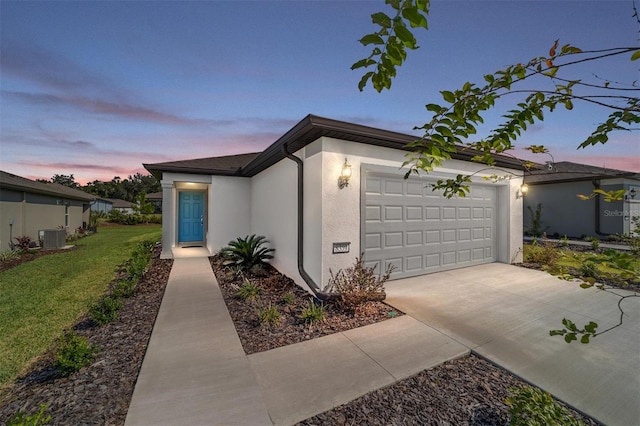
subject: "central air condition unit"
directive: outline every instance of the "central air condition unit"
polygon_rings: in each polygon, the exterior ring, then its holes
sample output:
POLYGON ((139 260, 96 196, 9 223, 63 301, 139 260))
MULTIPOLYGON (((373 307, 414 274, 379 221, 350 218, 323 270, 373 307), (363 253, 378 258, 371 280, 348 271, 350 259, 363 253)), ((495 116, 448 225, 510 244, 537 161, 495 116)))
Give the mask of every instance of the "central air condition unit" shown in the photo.
POLYGON ((42 249, 56 249, 63 248, 66 244, 66 231, 63 229, 47 229, 39 231, 39 238, 42 249))

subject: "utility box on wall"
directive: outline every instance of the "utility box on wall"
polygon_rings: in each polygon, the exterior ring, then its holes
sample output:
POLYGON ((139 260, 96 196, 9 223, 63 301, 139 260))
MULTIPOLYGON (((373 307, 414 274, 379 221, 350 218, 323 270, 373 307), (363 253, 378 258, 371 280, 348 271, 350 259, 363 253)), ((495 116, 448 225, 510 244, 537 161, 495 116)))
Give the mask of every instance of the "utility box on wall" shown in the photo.
POLYGON ((42 249, 56 249, 63 248, 66 244, 66 231, 63 229, 47 229, 45 230, 40 230, 38 235, 42 249))

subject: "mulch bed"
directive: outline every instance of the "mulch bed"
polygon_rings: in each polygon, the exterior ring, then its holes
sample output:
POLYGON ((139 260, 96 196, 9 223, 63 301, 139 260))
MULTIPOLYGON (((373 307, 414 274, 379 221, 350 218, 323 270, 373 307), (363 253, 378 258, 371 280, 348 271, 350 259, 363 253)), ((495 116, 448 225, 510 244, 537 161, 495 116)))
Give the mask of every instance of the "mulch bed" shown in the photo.
POLYGON ((0 272, 10 269, 19 265, 36 259, 40 257, 52 254, 67 252, 71 250, 77 249, 77 245, 66 249, 42 250, 43 249, 32 250, 26 251, 20 254, 17 258, 1 261, 0 262, 0 272))
POLYGON ((242 276, 235 274, 231 268, 222 266, 220 257, 211 257, 210 261, 244 350, 248 354, 264 351, 371 324, 403 315, 403 313, 382 302, 374 301, 365 303, 355 311, 346 310, 337 302, 323 302, 327 317, 322 321, 311 324, 306 324, 299 318, 313 297, 294 283, 291 279, 280 273, 270 265, 266 265, 263 271, 258 275, 247 274, 242 276), (244 301, 236 297, 237 289, 244 284, 244 279, 248 279, 262 290, 256 298, 244 301), (269 306, 278 308, 281 315, 280 325, 260 324, 259 310, 269 306), (285 303, 282 298, 287 293, 293 294, 293 303, 285 303))
MULTIPOLYGON (((522 381, 513 375, 475 355, 447 362, 439 366, 423 371, 412 377, 389 386, 369 393, 353 401, 298 423, 305 426, 326 425, 505 425, 509 423, 508 407, 504 401, 511 393, 508 389, 525 385, 522 381)), ((570 409, 574 417, 581 419, 588 425, 597 425, 597 422, 570 409)))
POLYGON ((118 320, 100 327, 84 317, 73 330, 101 348, 93 364, 65 378, 59 376, 54 366, 54 352, 50 351, 39 359, 25 376, 19 378, 11 387, 3 390, 0 395, 0 424, 5 424, 8 419, 20 410, 29 414, 37 413, 39 404, 48 404, 46 412, 54 418, 51 424, 98 425, 123 425, 133 391, 172 265, 172 260, 159 260, 159 247, 151 264, 132 297, 125 299, 118 320))

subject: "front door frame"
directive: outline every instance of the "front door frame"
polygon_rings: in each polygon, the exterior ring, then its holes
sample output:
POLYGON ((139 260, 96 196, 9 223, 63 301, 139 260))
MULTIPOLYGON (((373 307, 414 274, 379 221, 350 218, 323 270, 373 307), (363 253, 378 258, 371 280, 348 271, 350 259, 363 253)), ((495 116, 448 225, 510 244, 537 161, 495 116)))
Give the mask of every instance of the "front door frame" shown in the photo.
POLYGON ((176 201, 176 232, 175 236, 176 240, 176 246, 179 247, 193 246, 200 247, 206 247, 207 225, 208 220, 207 219, 207 191, 203 189, 187 189, 177 188, 176 201), (180 227, 180 193, 201 193, 203 196, 203 210, 202 214, 203 218, 203 236, 202 241, 195 241, 181 242, 179 229, 180 227))

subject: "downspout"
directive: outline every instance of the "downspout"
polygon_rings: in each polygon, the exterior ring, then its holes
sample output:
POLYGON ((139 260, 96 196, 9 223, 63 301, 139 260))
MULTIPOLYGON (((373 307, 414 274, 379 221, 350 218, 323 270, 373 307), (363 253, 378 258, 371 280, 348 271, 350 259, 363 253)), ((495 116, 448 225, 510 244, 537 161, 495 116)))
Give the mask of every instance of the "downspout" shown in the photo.
MULTIPOLYGON (((611 234, 602 233, 600 228, 601 224, 600 217, 600 209, 601 205, 600 194, 595 195, 595 231, 597 235, 603 236, 607 236, 611 234)), ((595 178, 592 182, 595 189, 600 189, 600 180, 595 178)))
POLYGON ((297 264, 299 273, 316 298, 322 301, 333 299, 338 296, 334 293, 329 293, 322 291, 305 270, 303 262, 304 256, 303 244, 304 240, 304 228, 303 224, 304 190, 303 192, 304 176, 303 161, 289 152, 286 143, 282 145, 282 152, 290 159, 296 162, 298 171, 297 184, 297 197, 298 201, 297 206, 297 264))

